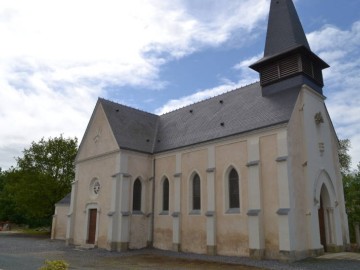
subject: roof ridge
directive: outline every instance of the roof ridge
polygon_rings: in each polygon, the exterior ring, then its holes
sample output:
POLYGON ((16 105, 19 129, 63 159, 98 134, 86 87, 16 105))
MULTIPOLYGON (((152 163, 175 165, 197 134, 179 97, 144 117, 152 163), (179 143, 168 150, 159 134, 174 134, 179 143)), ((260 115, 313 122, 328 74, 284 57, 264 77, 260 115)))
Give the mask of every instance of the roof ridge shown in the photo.
POLYGON ((162 116, 173 113, 191 106, 207 101, 212 99, 217 98, 223 95, 228 94, 235 91, 251 86, 256 84, 260 82, 259 81, 255 81, 255 82, 244 85, 234 89, 229 90, 220 94, 207 98, 204 99, 187 105, 173 110, 160 115, 158 116, 162 116))

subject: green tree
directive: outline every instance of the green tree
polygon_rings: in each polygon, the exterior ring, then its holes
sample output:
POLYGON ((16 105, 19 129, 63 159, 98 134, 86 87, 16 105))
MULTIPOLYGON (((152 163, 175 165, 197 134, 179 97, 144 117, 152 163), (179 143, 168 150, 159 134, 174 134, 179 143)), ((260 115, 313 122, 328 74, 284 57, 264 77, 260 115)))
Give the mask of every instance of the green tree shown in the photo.
POLYGON ((338 153, 340 165, 340 169, 343 176, 347 175, 350 171, 351 161, 351 157, 348 153, 349 149, 351 146, 350 140, 348 139, 341 139, 343 140, 339 140, 339 146, 338 153))
POLYGON ((355 234, 354 227, 355 223, 360 222, 360 162, 358 165, 358 169, 352 172, 350 168, 351 162, 351 157, 348 153, 351 143, 348 139, 339 140, 339 146, 338 153, 340 165, 340 169, 343 177, 344 195, 345 197, 346 209, 348 216, 351 242, 355 242, 355 234))
POLYGON ((14 168, 10 168, 9 170, 0 172, 0 220, 5 221, 11 221, 18 224, 21 224, 25 222, 25 216, 18 211, 17 211, 13 193, 9 189, 10 185, 16 177, 17 172, 15 172, 14 168))
POLYGON ((30 148, 23 150, 23 157, 17 157, 17 167, 10 170, 4 174, 4 183, 2 190, 5 202, 0 202, 0 215, 7 216, 9 220, 15 221, 16 217, 14 214, 26 220, 26 223, 32 226, 37 226, 50 224, 52 215, 54 211, 54 204, 71 191, 71 183, 75 176, 74 163, 77 150, 77 139, 65 138, 60 134, 60 137, 50 138, 46 141, 43 137, 39 142, 32 142, 30 148), (2 210, 3 205, 8 205, 8 211, 2 210))
POLYGON ((24 156, 16 158, 18 169, 25 172, 37 173, 47 177, 57 183, 58 193, 62 195, 56 197, 62 196, 71 190, 71 181, 75 178, 74 162, 77 151, 77 138, 71 139, 72 138, 65 139, 61 134, 60 137, 50 138, 46 141, 43 137, 39 142, 32 142, 30 148, 23 151, 24 156))
POLYGON ((358 168, 353 174, 348 174, 343 177, 344 191, 346 203, 346 207, 348 215, 350 234, 352 242, 355 242, 355 234, 354 229, 355 223, 360 222, 360 162, 358 168))

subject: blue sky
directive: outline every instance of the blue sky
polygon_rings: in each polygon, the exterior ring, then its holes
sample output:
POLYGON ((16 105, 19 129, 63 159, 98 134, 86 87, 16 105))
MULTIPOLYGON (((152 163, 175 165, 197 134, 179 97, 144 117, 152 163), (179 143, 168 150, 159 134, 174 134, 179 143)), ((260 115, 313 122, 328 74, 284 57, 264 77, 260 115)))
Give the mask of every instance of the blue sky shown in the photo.
MULTIPOLYGON (((258 75, 247 66, 259 59, 263 53, 269 4, 269 0, 145 0, 129 1, 107 0, 64 0, 60 1, 34 0, 30 1, 16 0, 2 0, 0 6, 0 141, 0 167, 6 169, 15 163, 14 157, 21 155, 21 151, 33 141, 62 134, 66 137, 76 136, 81 140, 98 96, 147 111, 160 114, 197 101, 214 96, 258 80, 258 75)), ((325 71, 325 85, 324 92, 327 97, 326 103, 339 137, 352 139, 351 153, 354 167, 360 162, 360 98, 358 87, 360 83, 360 0, 333 1, 323 0, 296 0, 295 4, 312 49, 332 67, 325 71)))

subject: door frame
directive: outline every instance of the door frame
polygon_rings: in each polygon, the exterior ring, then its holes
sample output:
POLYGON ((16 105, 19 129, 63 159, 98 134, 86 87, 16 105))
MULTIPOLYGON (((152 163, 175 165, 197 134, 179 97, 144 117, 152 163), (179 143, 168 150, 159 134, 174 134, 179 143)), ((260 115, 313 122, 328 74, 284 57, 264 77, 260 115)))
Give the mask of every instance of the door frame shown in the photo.
POLYGON ((88 245, 89 228, 90 224, 90 210, 94 209, 97 211, 96 220, 96 224, 95 239, 94 244, 89 244, 92 245, 97 246, 99 226, 100 206, 96 203, 88 203, 85 208, 85 215, 84 234, 83 239, 84 239, 83 243, 84 245, 88 245))
POLYGON ((97 217, 97 209, 92 208, 90 209, 89 210, 89 216, 88 229, 87 244, 95 244, 96 233, 97 217), (93 228, 91 227, 96 226, 93 228), (92 241, 89 240, 91 239, 92 241), (93 216, 94 214, 94 218, 93 216))
POLYGON ((337 222, 338 222, 335 217, 335 213, 334 213, 337 208, 337 195, 336 190, 330 176, 329 175, 326 170, 322 170, 319 175, 315 182, 314 197, 314 202, 317 208, 318 212, 316 216, 318 227, 318 241, 319 246, 323 247, 325 252, 329 250, 329 247, 336 245, 337 239, 338 234, 336 230, 337 222), (324 239, 321 239, 321 228, 325 235, 325 239, 324 239), (322 211, 321 215, 323 215, 323 221, 320 220, 320 211, 322 211), (325 240, 325 245, 324 245, 324 240, 325 240))

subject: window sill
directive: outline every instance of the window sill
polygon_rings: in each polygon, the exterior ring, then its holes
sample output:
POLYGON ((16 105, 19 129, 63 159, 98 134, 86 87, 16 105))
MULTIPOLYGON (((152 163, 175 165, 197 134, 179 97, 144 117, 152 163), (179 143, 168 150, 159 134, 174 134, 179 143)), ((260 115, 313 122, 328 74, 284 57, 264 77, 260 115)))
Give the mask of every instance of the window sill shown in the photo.
POLYGON ((141 211, 132 211, 132 215, 143 215, 145 214, 141 211))
POLYGON ((227 214, 240 214, 240 208, 231 208, 227 210, 226 213, 227 214))
POLYGON ((163 211, 158 214, 160 215, 169 215, 169 211, 163 211))
POLYGON ((201 215, 201 210, 191 210, 189 213, 189 215, 201 215))

